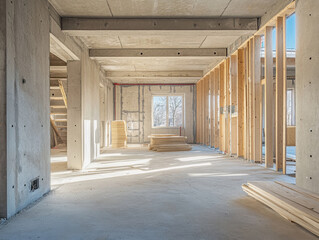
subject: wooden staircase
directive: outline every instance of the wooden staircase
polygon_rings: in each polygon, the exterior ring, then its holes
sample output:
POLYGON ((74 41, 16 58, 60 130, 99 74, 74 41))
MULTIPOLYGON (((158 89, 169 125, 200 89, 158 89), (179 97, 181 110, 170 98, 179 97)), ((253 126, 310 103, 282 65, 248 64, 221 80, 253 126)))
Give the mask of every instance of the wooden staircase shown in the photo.
POLYGON ((54 130, 55 134, 55 145, 62 143, 67 144, 67 68, 66 64, 62 60, 61 62, 55 61, 51 61, 50 64, 50 110, 51 108, 50 117, 51 125, 54 130), (55 64, 58 62, 58 65, 53 65, 55 64))

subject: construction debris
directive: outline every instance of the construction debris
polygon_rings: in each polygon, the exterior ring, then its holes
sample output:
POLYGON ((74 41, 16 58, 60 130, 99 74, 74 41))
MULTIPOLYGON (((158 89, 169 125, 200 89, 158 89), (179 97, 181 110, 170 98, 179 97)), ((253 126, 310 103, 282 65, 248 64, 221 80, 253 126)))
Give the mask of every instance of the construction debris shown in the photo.
POLYGON ((150 140, 149 149, 150 150, 161 152, 178 151, 188 151, 192 149, 191 145, 189 145, 185 142, 187 142, 187 137, 168 134, 154 134, 150 136, 149 135, 150 140))
POLYGON ((112 148, 119 148, 126 147, 127 145, 127 131, 126 122, 123 120, 118 120, 116 121, 112 121, 111 127, 112 135, 112 148))
POLYGON ((313 193, 296 186, 297 185, 280 182, 263 182, 252 182, 242 185, 243 190, 256 199, 271 208, 289 221, 294 222, 305 228, 314 234, 319 236, 319 196, 313 193))

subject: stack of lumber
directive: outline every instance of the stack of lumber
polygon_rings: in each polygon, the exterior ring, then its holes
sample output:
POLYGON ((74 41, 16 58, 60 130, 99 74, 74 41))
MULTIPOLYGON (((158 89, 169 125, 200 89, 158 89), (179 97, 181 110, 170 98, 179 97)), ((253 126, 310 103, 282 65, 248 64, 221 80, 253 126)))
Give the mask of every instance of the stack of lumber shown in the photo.
POLYGON ((242 185, 243 190, 256 199, 271 208, 282 216, 290 221, 294 222, 305 228, 314 234, 319 236, 319 195, 313 193, 296 186, 297 185, 280 182, 251 182, 242 185))
POLYGON ((127 137, 126 122, 123 120, 118 120, 116 121, 112 121, 111 127, 112 137, 112 148, 119 148, 126 147, 127 141, 127 137))
POLYGON ((149 149, 150 150, 161 152, 178 151, 188 151, 192 149, 192 147, 186 143, 187 139, 187 137, 168 134, 154 134, 150 136, 149 135, 150 140, 149 149))

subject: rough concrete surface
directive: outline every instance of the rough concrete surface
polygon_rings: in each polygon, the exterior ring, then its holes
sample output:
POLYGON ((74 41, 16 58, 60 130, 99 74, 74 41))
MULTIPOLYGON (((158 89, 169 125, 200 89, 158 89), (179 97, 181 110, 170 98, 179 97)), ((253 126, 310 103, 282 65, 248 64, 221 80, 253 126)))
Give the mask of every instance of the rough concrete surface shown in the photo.
POLYGON ((318 173, 319 165, 318 158, 319 154, 318 141, 318 122, 319 110, 317 106, 319 102, 318 90, 319 86, 319 82, 316 80, 319 72, 318 63, 319 65, 318 57, 319 45, 312 39, 318 39, 319 35, 319 29, 312 24, 319 20, 319 16, 318 12, 319 6, 319 2, 315 0, 301 1, 296 2, 296 61, 296 98, 298 99, 296 105, 296 134, 296 158, 301 160, 296 163, 297 174, 296 176, 298 185, 311 191, 319 193, 319 177, 318 173))
POLYGON ((181 130, 181 134, 187 137, 187 143, 194 143, 194 105, 196 93, 196 87, 193 85, 178 86, 144 85, 139 86, 121 85, 116 87, 116 120, 126 120, 128 128, 127 133, 128 139, 128 143, 147 143, 151 140, 147 137, 152 134, 180 134, 180 128, 152 128, 152 97, 155 95, 172 95, 183 96, 184 100, 184 125, 181 130))
POLYGON ((254 239, 318 239, 302 228, 284 219, 272 210, 248 196, 241 190, 241 184, 248 181, 263 180, 276 180, 293 182, 294 178, 288 177, 240 159, 226 157, 206 147, 196 146, 189 152, 159 153, 149 151, 145 148, 109 149, 103 152, 98 160, 90 164, 86 171, 78 172, 64 171, 62 167, 52 174, 52 182, 54 190, 47 196, 0 227, 0 239, 106 239, 254 239))
MULTIPOLYGON (((5 27, 6 33, 1 37, 6 39, 6 45, 0 43, 1 53, 5 50, 5 58, 0 54, 2 59, 0 64, 2 72, 1 77, 1 94, 5 94, 6 98, 5 118, 6 122, 6 148, 0 147, 0 168, 5 168, 6 173, 0 172, 6 182, 6 192, 0 183, 0 194, 4 194, 7 202, 6 211, 0 211, 0 217, 8 218, 39 198, 50 190, 50 128, 49 115, 50 111, 49 88, 49 14, 47 8, 47 0, 32 0, 30 1, 6 1, 5 8, 0 7, 0 14, 6 16, 6 21, 1 22, 5 27), (39 179, 39 188, 31 192, 31 181, 37 178, 39 179), (1 156, 6 156, 5 162, 1 156), (5 70, 2 66, 5 61, 5 70), (5 87, 5 93, 2 88, 5 87)), ((2 135, 3 123, 0 123, 0 135, 2 135)), ((3 109, 0 114, 3 122, 3 109)), ((4 33, 1 29, 0 34, 4 33)))

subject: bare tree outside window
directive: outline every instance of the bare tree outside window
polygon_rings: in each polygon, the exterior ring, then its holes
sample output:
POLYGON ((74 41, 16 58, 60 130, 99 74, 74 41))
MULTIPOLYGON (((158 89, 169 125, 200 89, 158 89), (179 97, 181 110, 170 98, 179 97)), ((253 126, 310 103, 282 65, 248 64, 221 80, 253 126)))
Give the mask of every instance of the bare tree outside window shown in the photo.
POLYGON ((183 108, 182 110, 183 104, 183 97, 181 96, 169 96, 169 126, 172 127, 179 127, 183 125, 183 108))
POLYGON ((183 126, 183 96, 176 96, 172 95, 174 96, 153 96, 153 127, 179 127, 183 126))
POLYGON ((153 99, 153 127, 165 127, 166 125, 166 115, 167 109, 166 111, 167 101, 167 97, 165 96, 154 96, 153 99))

